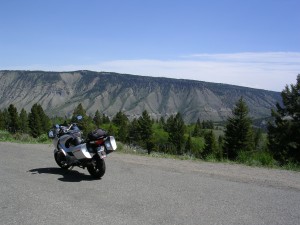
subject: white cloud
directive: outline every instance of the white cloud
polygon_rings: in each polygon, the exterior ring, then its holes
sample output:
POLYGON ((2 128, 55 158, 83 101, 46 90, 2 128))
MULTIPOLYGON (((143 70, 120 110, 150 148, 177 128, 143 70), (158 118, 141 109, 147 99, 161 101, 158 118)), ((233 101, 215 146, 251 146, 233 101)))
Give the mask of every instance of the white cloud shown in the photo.
POLYGON ((300 53, 296 52, 264 52, 260 53, 252 52, 243 52, 243 53, 221 54, 194 54, 187 56, 183 56, 183 58, 196 58, 204 60, 224 61, 245 62, 249 63, 250 62, 254 62, 263 63, 261 62, 270 63, 295 63, 299 64, 300 60, 300 53))
POLYGON ((207 81, 211 82, 232 84, 237 85, 276 91, 282 91, 286 84, 295 84, 297 75, 300 73, 300 53, 268 52, 266 53, 247 53, 225 54, 201 54, 190 56, 180 60, 170 60, 166 61, 154 60, 123 60, 104 62, 100 63, 96 69, 106 71, 113 71, 125 73, 154 76, 159 76, 207 81))
POLYGON ((74 65, 58 66, 54 67, 38 65, 28 67, 27 69, 37 70, 36 69, 61 71, 82 70, 106 71, 141 75, 163 77, 180 78, 230 84, 277 91, 282 91, 286 84, 295 84, 297 75, 300 73, 300 53, 294 52, 276 52, 254 53, 249 52, 245 53, 221 54, 196 54, 182 57, 178 60, 153 60, 149 59, 133 60, 123 60, 103 61, 93 65, 74 65))

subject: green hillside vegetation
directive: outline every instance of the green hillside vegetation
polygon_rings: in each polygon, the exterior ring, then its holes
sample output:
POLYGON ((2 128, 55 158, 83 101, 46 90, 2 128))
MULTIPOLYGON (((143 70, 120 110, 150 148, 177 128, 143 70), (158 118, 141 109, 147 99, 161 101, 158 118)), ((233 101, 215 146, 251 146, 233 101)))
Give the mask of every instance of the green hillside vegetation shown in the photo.
POLYGON ((275 167, 279 166, 296 168, 300 168, 300 74, 298 76, 296 85, 287 86, 281 93, 283 104, 277 104, 277 110, 272 110, 271 115, 273 119, 267 124, 267 130, 257 128, 249 115, 250 111, 243 97, 236 102, 233 108, 232 115, 228 117, 225 123, 214 123, 214 121, 197 119, 195 123, 186 124, 180 112, 166 118, 162 117, 155 120, 151 118, 147 110, 143 111, 141 116, 130 121, 125 112, 120 111, 110 118, 99 109, 92 115, 88 115, 82 104, 78 104, 71 117, 57 117, 49 118, 44 111, 43 107, 37 103, 33 105, 29 113, 22 109, 18 112, 17 108, 11 103, 7 109, 0 110, 0 141, 47 142, 47 133, 54 124, 72 123, 78 115, 82 115, 84 119, 78 124, 85 135, 98 127, 107 130, 109 134, 115 136, 118 141, 119 151, 143 154, 166 156, 221 162, 227 161, 241 163, 249 165, 275 167))

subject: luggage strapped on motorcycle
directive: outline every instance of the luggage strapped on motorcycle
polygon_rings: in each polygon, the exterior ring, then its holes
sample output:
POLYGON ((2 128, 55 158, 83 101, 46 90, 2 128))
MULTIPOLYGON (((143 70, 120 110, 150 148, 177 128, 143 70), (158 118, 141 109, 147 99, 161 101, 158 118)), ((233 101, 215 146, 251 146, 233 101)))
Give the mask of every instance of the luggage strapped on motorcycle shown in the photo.
POLYGON ((107 133, 105 130, 99 128, 93 131, 88 134, 88 139, 92 141, 95 140, 99 140, 99 139, 107 137, 108 134, 107 133))

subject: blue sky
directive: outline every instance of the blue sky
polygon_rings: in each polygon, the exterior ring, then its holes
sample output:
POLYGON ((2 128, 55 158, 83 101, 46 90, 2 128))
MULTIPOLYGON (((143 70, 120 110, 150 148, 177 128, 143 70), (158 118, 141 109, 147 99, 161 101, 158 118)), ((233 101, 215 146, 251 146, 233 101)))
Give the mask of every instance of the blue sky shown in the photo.
POLYGON ((107 71, 152 76, 159 76, 190 79, 232 84, 270 90, 280 91, 288 84, 295 83, 297 75, 300 71, 300 21, 299 17, 300 1, 296 0, 183 0, 153 0, 149 1, 135 0, 87 0, 53 0, 49 1, 33 0, 0 0, 0 70, 9 69, 43 70, 60 71, 82 70, 107 71))

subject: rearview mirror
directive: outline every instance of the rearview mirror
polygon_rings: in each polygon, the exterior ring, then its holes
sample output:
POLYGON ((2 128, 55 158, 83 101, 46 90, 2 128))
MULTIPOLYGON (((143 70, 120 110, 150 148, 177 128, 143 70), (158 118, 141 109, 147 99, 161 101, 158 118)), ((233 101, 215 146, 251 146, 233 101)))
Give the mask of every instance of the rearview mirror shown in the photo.
POLYGON ((50 138, 54 138, 54 134, 52 130, 48 132, 48 137, 50 138))

